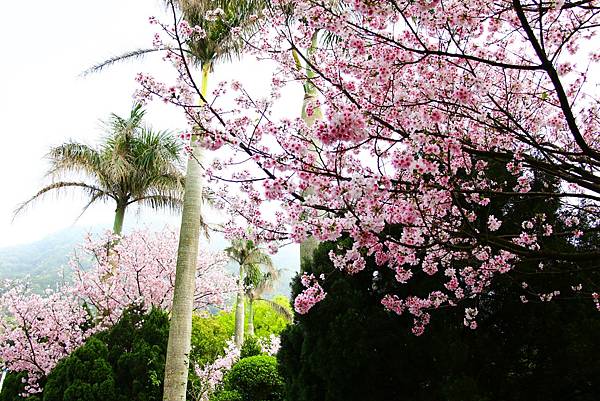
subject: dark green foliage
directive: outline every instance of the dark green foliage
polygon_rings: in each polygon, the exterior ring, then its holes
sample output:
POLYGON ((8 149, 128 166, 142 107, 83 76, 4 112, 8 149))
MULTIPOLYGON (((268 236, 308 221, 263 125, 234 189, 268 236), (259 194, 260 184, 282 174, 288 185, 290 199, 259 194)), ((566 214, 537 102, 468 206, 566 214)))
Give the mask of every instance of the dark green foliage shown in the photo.
POLYGON ((105 343, 97 337, 91 337, 85 344, 57 365, 50 374, 44 390, 43 401, 75 401, 79 400, 86 401, 118 400, 118 393, 112 368, 108 362, 108 349, 105 343))
MULTIPOLYGON (((600 393, 600 316, 589 298, 579 298, 571 286, 581 283, 589 290, 600 282, 597 261, 558 261, 544 255, 544 250, 574 254, 599 248, 598 222, 581 222, 593 229, 577 241, 567 241, 564 236, 538 236, 541 252, 523 256, 513 271, 496 278, 486 292, 476 299, 466 299, 460 306, 432 312, 431 323, 420 338, 411 334, 412 318, 386 312, 380 303, 384 294, 423 295, 441 287, 446 280, 441 272, 430 278, 416 266, 412 270, 415 276, 407 285, 401 285, 395 281, 393 271, 368 259, 364 270, 350 277, 335 269, 329 259, 328 252, 340 246, 348 249, 353 243, 347 238, 334 243, 321 243, 311 259, 303 263, 303 270, 316 276, 325 275, 323 286, 328 296, 305 315, 296 315, 295 323, 282 334, 282 347, 278 355, 280 371, 286 382, 287 401, 387 400, 434 401, 588 401, 597 400, 600 393), (478 329, 471 330, 463 326, 464 307, 478 307, 478 329), (551 302, 541 302, 535 293, 546 293, 560 289, 560 295, 551 302), (527 303, 521 302, 520 296, 526 296, 527 303)), ((467 203, 463 195, 457 194, 457 201, 472 209, 477 218, 463 231, 495 250, 493 242, 487 242, 486 235, 505 237, 521 233, 523 221, 535 215, 552 223, 555 232, 570 231, 560 220, 558 198, 539 201, 531 197, 493 197, 487 207, 467 203), (491 213, 504 222, 498 232, 487 233, 487 220, 491 213)), ((511 188, 516 184, 516 177, 507 173, 504 165, 490 161, 492 179, 511 188)), ((532 192, 553 192, 559 184, 537 171, 532 192)), ((303 289, 297 277, 292 290, 294 297, 303 289)), ((387 227, 386 233, 393 235, 400 227, 387 227)))
POLYGON ((108 331, 97 334, 88 339, 85 344, 57 365, 50 374, 44 389, 43 401, 118 401, 135 400, 144 401, 161 400, 164 369, 164 359, 168 334, 168 317, 165 312, 154 309, 145 315, 140 308, 133 308, 125 313, 118 323, 108 331))
MULTIPOLYGON (((459 307, 433 313, 431 322, 424 335, 417 337, 410 333, 411 319, 384 311, 380 303, 381 293, 373 285, 374 264, 350 278, 333 268, 327 254, 334 244, 326 243, 320 245, 313 258, 314 264, 307 266, 309 272, 327 274, 324 286, 328 296, 306 315, 296 317, 296 322, 282 334, 282 348, 278 355, 280 371, 285 380, 288 401, 387 400, 501 401, 505 400, 542 401, 593 401, 600 392, 600 336, 600 317, 589 300, 557 300, 550 303, 531 302, 524 304, 518 299, 523 290, 507 276, 498 281, 493 291, 479 303, 478 330, 470 330, 462 325, 463 309, 459 307)), ((297 280, 294 284, 295 294, 302 289, 297 280)))
POLYGON ((240 353, 240 359, 242 359, 253 356, 260 355, 262 351, 258 341, 258 338, 254 336, 248 336, 245 340, 241 348, 240 353))
MULTIPOLYGON (((329 295, 306 315, 296 317, 296 323, 282 334, 282 348, 278 356, 281 371, 287 383, 288 401, 379 400, 455 400, 592 401, 600 394, 600 336, 600 317, 589 299, 578 299, 571 288, 573 284, 599 282, 594 264, 523 258, 513 272, 497 278, 490 289, 477 300, 467 300, 461 307, 432 313, 432 322, 422 337, 415 337, 410 333, 411 319, 386 312, 379 303, 385 293, 424 295, 442 283, 430 278, 420 280, 425 274, 415 267, 415 279, 403 287, 397 284, 390 269, 379 268, 370 260, 366 269, 350 278, 333 268, 327 254, 338 246, 348 247, 352 244, 346 239, 335 244, 325 243, 320 245, 310 262, 303 266, 307 272, 327 276, 323 286, 329 295), (477 330, 471 331, 462 325, 462 315, 464 306, 476 306, 479 310, 477 330), (552 303, 542 303, 530 293, 533 288, 537 292, 562 291, 552 303), (541 273, 538 267, 540 260, 544 261, 545 269, 541 273), (526 296, 529 303, 522 303, 519 296, 526 296), (527 290, 521 287, 527 281, 527 290)), ((507 203, 493 198, 490 208, 476 211, 478 218, 473 224, 484 232, 489 212, 501 216, 504 222, 499 234, 504 235, 519 231, 523 217, 544 213, 550 221, 555 220, 557 203, 527 201, 507 203), (502 212, 509 209, 514 220, 507 220, 502 212)), ((598 238, 583 237, 576 245, 558 237, 539 237, 542 249, 575 252, 598 247, 598 238)), ((552 184, 538 180, 534 191, 552 190, 552 184)), ((297 295, 302 289, 297 279, 292 292, 297 295)), ((555 231, 567 231, 555 221, 555 231)))
POLYGON ((248 401, 283 401, 284 384, 282 379, 277 370, 277 360, 273 357, 266 355, 257 355, 242 359, 235 364, 225 377, 223 391, 217 392, 211 401, 218 400, 227 400, 226 393, 234 397, 233 400, 248 401), (238 393, 241 397, 235 398, 238 393))

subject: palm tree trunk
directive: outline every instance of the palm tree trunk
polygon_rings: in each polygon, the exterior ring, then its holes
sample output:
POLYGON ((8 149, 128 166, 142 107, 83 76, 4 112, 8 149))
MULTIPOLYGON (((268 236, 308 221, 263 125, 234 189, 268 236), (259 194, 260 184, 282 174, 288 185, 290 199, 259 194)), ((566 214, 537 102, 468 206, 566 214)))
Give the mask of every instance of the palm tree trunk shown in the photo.
MULTIPOLYGON (((305 69, 306 75, 306 79, 304 83, 304 95, 301 116, 307 126, 312 126, 318 120, 322 118, 322 112, 318 104, 318 91, 312 81, 317 75, 307 62, 305 69), (309 105, 312 109, 312 115, 308 114, 309 105)), ((300 244, 300 259, 301 271, 304 271, 304 264, 309 262, 312 258, 313 253, 319 243, 312 235, 300 244)), ((314 61, 314 53, 316 52, 318 44, 318 31, 315 31, 311 38, 311 44, 307 51, 307 58, 312 64, 314 61)), ((307 195, 312 193, 313 189, 309 187, 302 194, 307 195)), ((296 54, 295 58, 297 64, 301 69, 301 64, 296 54)))
POLYGON ((254 336, 254 317, 253 304, 254 300, 251 298, 249 298, 248 303, 248 319, 247 332, 248 336, 254 336))
MULTIPOLYGON (((304 97, 302 106, 301 117, 310 128, 317 120, 322 119, 322 112, 317 102, 318 100, 318 92, 316 87, 311 81, 317 77, 317 75, 307 62, 305 69, 306 79, 304 83, 304 97), (308 115, 308 107, 312 106, 312 114, 308 115)), ((315 31, 311 38, 311 45, 307 50, 307 60, 314 64, 314 55, 317 49, 318 43, 318 31, 315 31)))
MULTIPOLYGON (((200 157, 201 149, 195 137, 191 139, 192 155, 188 160, 185 183, 185 190, 179 241, 175 283, 166 359, 163 401, 185 401, 187 388, 189 365, 189 355, 191 346, 192 317, 195 286, 195 277, 201 224, 202 198, 202 170, 196 159, 200 157)), ((209 70, 209 65, 205 64, 202 69, 202 96, 206 98, 207 83, 209 70)))
POLYGON ((126 205, 117 204, 117 207, 115 211, 115 215, 113 227, 113 233, 117 235, 120 235, 122 231, 123 224, 126 206, 126 205))
POLYGON ((238 348, 242 346, 244 339, 244 323, 245 313, 244 309, 245 297, 245 293, 243 284, 244 280, 244 268, 243 263, 241 263, 239 273, 239 286, 237 294, 236 302, 235 321, 235 333, 234 342, 238 348))

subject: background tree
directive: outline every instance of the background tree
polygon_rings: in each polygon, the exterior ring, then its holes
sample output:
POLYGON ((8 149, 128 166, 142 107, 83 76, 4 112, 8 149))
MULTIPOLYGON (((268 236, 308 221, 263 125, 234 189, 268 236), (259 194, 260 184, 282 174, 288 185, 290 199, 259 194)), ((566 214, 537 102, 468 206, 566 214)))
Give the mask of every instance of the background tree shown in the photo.
MULTIPOLYGON (((115 244, 115 236, 109 234, 96 240, 89 238, 72 262, 74 282, 66 284, 54 291, 48 290, 43 294, 35 294, 26 285, 10 283, 0 297, 0 357, 5 365, 13 372, 23 372, 27 378, 25 390, 29 392, 39 391, 46 378, 60 360, 72 354, 91 335, 99 330, 109 328, 119 322, 124 311, 141 302, 148 308, 154 307, 170 311, 175 275, 175 261, 178 239, 176 234, 167 230, 157 233, 138 231, 123 237, 115 244)), ((224 271, 227 258, 224 254, 203 252, 195 270, 194 307, 205 313, 223 308, 237 287, 233 277, 224 271)), ((195 354, 204 353, 204 348, 200 347, 195 354)), ((227 338, 234 334, 231 329, 227 334, 227 338)))
POLYGON ((53 148, 49 151, 50 168, 47 175, 53 177, 54 182, 44 187, 34 196, 19 206, 15 215, 35 201, 50 193, 62 194, 65 190, 81 190, 88 196, 88 201, 83 210, 82 214, 93 204, 99 202, 112 202, 116 204, 113 232, 121 234, 126 207, 133 204, 148 206, 155 209, 162 208, 173 210, 179 210, 182 204, 184 178, 180 168, 181 154, 181 143, 168 131, 155 131, 143 125, 143 119, 145 112, 140 104, 135 104, 127 118, 122 118, 113 113, 106 125, 109 133, 100 147, 96 148, 77 142, 69 142, 53 148), (67 178, 81 174, 81 181, 71 181, 67 178))
POLYGON ((292 321, 292 314, 290 310, 280 303, 276 299, 272 300, 263 298, 264 293, 273 289, 274 284, 279 278, 279 271, 272 266, 265 273, 260 269, 260 265, 249 265, 244 282, 245 292, 245 296, 248 302, 247 319, 247 336, 255 336, 255 324, 254 326, 255 311, 254 307, 256 300, 265 304, 275 312, 286 320, 292 321))
MULTIPOLYGON (((245 296, 250 293, 253 298, 258 297, 259 291, 265 291, 271 283, 270 278, 276 276, 277 272, 270 257, 263 248, 259 247, 252 240, 238 239, 232 241, 231 246, 224 251, 239 265, 239 286, 236 299, 235 340, 236 345, 241 346, 244 340, 245 310, 245 296), (265 267, 268 271, 264 274, 260 267, 265 267)), ((252 303, 249 303, 249 322, 254 332, 253 319, 252 303)))
MULTIPOLYGON (((175 277, 178 235, 169 229, 158 232, 152 232, 145 230, 137 230, 123 237, 117 243, 114 235, 105 235, 100 238, 87 238, 69 264, 73 271, 73 282, 70 286, 72 292, 93 310, 96 324, 108 326, 115 324, 121 317, 122 312, 134 304, 141 302, 148 307, 154 307, 170 311, 172 306, 175 277), (91 268, 87 265, 89 260, 93 261, 91 268), (109 252, 107 244, 111 244, 109 252)), ((217 310, 225 308, 236 288, 235 278, 226 271, 227 256, 222 252, 213 252, 202 250, 196 266, 193 299, 193 308, 198 311, 217 310)))

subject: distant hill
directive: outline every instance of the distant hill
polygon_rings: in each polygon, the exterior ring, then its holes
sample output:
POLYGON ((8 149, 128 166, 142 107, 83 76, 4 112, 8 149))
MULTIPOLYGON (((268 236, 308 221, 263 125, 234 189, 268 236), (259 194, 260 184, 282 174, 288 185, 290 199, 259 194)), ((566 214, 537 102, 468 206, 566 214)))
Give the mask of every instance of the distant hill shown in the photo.
MULTIPOLYGON (((26 280, 30 282, 34 290, 39 291, 49 287, 54 288, 57 284, 70 279, 68 261, 79 244, 81 244, 86 234, 100 235, 106 228, 96 227, 86 228, 75 226, 58 232, 40 240, 32 243, 8 247, 0 248, 0 279, 17 279, 26 280)), ((282 270, 281 276, 271 295, 280 294, 290 296, 289 284, 292 278, 299 270, 299 247, 290 245, 283 248, 273 257, 275 265, 282 270)), ((214 250, 222 250, 230 244, 218 233, 213 233, 208 246, 214 250)), ((237 266, 233 262, 228 265, 228 270, 234 274, 237 270, 237 266)), ((160 230, 159 226, 150 228, 160 230)))
POLYGON ((99 233, 100 229, 91 230, 80 227, 71 227, 32 243, 8 247, 0 248, 0 279, 27 279, 35 289, 41 289, 52 287, 63 280, 63 273, 67 273, 68 279, 68 262, 77 245, 82 243, 84 237, 88 232, 99 233))

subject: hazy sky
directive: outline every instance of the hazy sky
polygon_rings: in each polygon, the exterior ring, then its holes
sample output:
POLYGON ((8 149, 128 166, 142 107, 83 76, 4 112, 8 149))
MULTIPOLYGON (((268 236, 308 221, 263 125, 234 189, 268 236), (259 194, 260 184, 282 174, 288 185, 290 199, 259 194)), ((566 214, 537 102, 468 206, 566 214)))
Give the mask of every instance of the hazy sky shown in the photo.
MULTIPOLYGON (((133 93, 137 86, 134 80, 136 72, 149 72, 158 76, 168 76, 172 69, 158 57, 117 65, 95 75, 80 77, 81 72, 97 62, 133 49, 150 47, 155 26, 148 24, 148 16, 164 16, 166 11, 161 0, 110 0, 96 1, 64 0, 51 2, 39 0, 31 0, 24 2, 6 2, 0 15, 0 36, 3 40, 0 68, 0 132, 2 139, 0 150, 1 191, 0 202, 0 247, 33 241, 73 224, 85 203, 79 195, 57 198, 50 197, 34 206, 11 222, 12 212, 18 204, 31 196, 49 180, 43 177, 48 166, 44 156, 50 147, 71 139, 94 145, 104 134, 99 120, 104 119, 112 112, 125 116, 131 108, 133 93)), ((243 67, 221 66, 215 80, 229 78, 243 70, 246 74, 235 78, 256 88, 268 87, 269 69, 253 60, 244 60, 243 67)), ((147 121, 156 129, 175 129, 184 127, 184 121, 178 110, 159 104, 149 106, 147 121)), ((112 227, 114 205, 92 207, 76 224, 85 226, 103 224, 108 228, 112 227)), ((133 210, 126 215, 125 225, 154 216, 155 212, 142 210, 138 220, 133 210)), ((292 112, 298 108, 302 96, 295 96, 299 103, 288 106, 292 112)), ((174 224, 178 219, 166 216, 174 224)))

